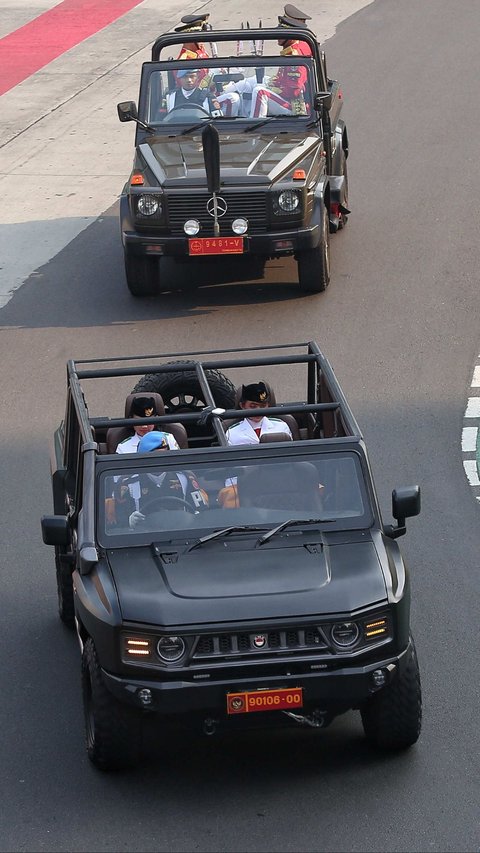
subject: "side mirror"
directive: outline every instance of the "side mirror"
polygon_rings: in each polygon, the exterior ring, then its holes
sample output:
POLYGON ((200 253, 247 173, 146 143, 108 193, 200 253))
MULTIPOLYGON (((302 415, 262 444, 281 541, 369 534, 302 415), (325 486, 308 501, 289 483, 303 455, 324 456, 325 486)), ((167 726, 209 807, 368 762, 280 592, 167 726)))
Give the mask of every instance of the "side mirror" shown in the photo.
POLYGON ((397 522, 397 527, 388 524, 385 529, 386 534, 392 538, 396 538, 405 534, 406 530, 405 521, 406 517, 414 517, 420 513, 421 505, 421 496, 420 487, 416 485, 392 490, 392 514, 397 522))
POLYGON ((320 112, 324 110, 324 109, 328 111, 331 109, 332 101, 332 96, 331 92, 320 92, 315 94, 314 99, 314 107, 316 111, 320 112))
POLYGON ((134 121, 138 119, 138 114, 136 105, 134 101, 128 101, 117 104, 117 111, 120 122, 125 122, 134 121))
POLYGON ((45 544, 53 546, 68 546, 69 542, 69 528, 67 516, 54 515, 56 516, 43 516, 41 519, 42 537, 45 544))

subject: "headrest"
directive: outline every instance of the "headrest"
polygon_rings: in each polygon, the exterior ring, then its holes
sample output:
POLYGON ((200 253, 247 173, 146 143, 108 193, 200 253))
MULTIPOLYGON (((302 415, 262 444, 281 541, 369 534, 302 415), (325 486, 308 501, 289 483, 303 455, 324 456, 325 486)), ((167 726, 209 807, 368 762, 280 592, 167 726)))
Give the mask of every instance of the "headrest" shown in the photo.
POLYGON ((289 441, 293 441, 292 436, 285 432, 267 432, 260 435, 259 442, 262 443, 282 442, 289 441))

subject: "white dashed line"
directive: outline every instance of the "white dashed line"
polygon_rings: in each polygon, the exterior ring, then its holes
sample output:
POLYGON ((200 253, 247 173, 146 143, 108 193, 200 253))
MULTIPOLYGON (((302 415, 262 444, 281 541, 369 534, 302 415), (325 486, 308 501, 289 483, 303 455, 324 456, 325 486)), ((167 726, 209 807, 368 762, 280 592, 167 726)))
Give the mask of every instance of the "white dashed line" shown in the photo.
POLYGON ((466 475, 469 482, 471 486, 480 486, 480 480, 478 474, 476 460, 464 460, 463 464, 466 475))
MULTIPOLYGON (((480 388, 480 362, 474 367, 472 380, 471 384, 472 394, 468 399, 466 409, 464 415, 464 423, 461 438, 461 447, 463 455, 463 465, 466 477, 471 487, 475 490, 474 493, 477 500, 480 501, 480 437, 479 433, 480 427, 480 391, 475 391, 480 388), (472 423, 472 421, 477 421, 477 423, 472 423)), ((480 353, 478 359, 480 360, 480 353)))
POLYGON ((464 427, 462 431, 462 451, 467 452, 476 452, 478 429, 478 427, 464 427))

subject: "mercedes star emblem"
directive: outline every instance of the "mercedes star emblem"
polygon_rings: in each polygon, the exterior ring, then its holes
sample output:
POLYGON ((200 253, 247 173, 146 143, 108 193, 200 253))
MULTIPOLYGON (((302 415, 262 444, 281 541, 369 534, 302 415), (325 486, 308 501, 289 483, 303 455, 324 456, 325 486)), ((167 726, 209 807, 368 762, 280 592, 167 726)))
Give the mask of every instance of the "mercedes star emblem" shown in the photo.
MULTIPOLYGON (((217 208, 217 216, 221 217, 225 215, 227 211, 227 204, 225 200, 220 196, 216 196, 217 208)), ((211 197, 208 201, 206 206, 208 214, 213 217, 215 216, 214 207, 214 197, 211 197)))

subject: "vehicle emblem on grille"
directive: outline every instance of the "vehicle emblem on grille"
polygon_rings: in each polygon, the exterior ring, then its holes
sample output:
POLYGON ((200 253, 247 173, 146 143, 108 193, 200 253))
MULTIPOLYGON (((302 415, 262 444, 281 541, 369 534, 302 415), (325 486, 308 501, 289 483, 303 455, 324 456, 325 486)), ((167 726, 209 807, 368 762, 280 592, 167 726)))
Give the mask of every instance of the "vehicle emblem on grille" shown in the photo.
POLYGON ((254 646, 257 648, 263 648, 266 644, 266 636, 264 635, 256 635, 253 640, 254 646))
MULTIPOLYGON (((221 217, 225 215, 227 211, 227 204, 225 200, 220 196, 216 196, 217 206, 217 216, 221 217)), ((208 214, 214 218, 214 199, 212 196, 208 201, 206 206, 208 214)))

